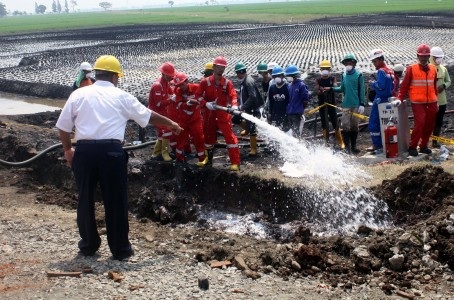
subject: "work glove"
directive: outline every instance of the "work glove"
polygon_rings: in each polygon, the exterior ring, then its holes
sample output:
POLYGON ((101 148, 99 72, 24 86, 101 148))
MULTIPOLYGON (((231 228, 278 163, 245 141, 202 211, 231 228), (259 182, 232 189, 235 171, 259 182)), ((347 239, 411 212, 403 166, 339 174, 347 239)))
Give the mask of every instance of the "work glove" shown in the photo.
POLYGON ((210 110, 215 110, 214 103, 212 102, 206 102, 206 108, 208 108, 210 110))
POLYGON ((363 114, 365 109, 364 106, 360 105, 358 108, 358 112, 359 114, 363 114))
POLYGON ((400 106, 401 102, 401 100, 397 99, 392 101, 391 100, 391 104, 395 107, 396 107, 400 106))

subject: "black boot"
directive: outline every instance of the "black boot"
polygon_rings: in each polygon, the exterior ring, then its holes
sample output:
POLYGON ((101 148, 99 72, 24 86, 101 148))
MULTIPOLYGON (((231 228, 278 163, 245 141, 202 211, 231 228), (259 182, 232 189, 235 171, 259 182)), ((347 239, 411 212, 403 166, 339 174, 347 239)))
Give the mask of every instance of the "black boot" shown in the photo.
POLYGON ((360 150, 356 148, 356 144, 358 133, 359 132, 350 132, 351 151, 352 154, 356 154, 355 155, 360 153, 360 150))
POLYGON ((350 132, 348 131, 342 131, 343 138, 345 146, 345 149, 344 149, 346 153, 350 154, 351 153, 350 150, 351 149, 350 146, 350 132))
MULTIPOLYGON (((437 127, 439 126, 435 127, 433 132, 433 136, 439 137, 441 132, 441 127, 437 127)), ((441 146, 438 142, 438 141, 434 139, 433 141, 432 139, 432 147, 435 148, 440 148, 441 146)))
POLYGON ((206 153, 208 160, 206 164, 206 165, 211 166, 212 166, 213 162, 214 148, 208 148, 210 149, 206 149, 206 153))

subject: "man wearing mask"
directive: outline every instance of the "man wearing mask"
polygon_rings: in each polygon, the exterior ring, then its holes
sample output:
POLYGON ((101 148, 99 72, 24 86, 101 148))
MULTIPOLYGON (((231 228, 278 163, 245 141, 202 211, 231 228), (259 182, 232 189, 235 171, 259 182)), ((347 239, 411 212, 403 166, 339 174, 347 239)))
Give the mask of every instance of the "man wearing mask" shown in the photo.
POLYGON ((262 117, 266 119, 269 124, 273 123, 272 122, 271 117, 269 111, 269 94, 268 96, 269 91, 269 87, 274 84, 274 78, 272 78, 272 71, 274 67, 279 65, 275 62, 269 62, 266 66, 268 77, 271 78, 267 83, 261 85, 265 94, 264 98, 265 102, 262 113, 262 117))
POLYGON ((419 144, 419 152, 427 154, 433 153, 428 147, 428 143, 430 136, 434 129, 435 125, 435 120, 438 109, 437 88, 437 71, 435 65, 429 64, 430 54, 430 47, 425 44, 420 44, 417 48, 417 56, 418 62, 407 67, 404 78, 401 85, 397 99, 391 103, 395 106, 399 106, 408 96, 411 103, 414 119, 414 127, 411 134, 408 152, 409 156, 418 156, 418 152, 417 148, 419 144))
POLYGON ((307 87, 304 83, 300 77, 300 71, 296 65, 288 65, 285 70, 285 74, 286 78, 289 83, 289 103, 287 107, 287 113, 290 126, 291 127, 293 136, 300 139, 301 135, 300 128, 301 122, 304 122, 303 116, 304 110, 309 100, 309 95, 307 87))
POLYGON ((91 64, 87 62, 82 62, 79 67, 79 71, 76 79, 73 85, 73 90, 75 90, 81 87, 92 85, 96 80, 93 78, 92 73, 92 69, 93 71, 91 64))
POLYGON ((287 108, 289 101, 290 96, 289 95, 288 83, 285 79, 284 71, 283 68, 278 65, 273 68, 272 73, 274 84, 271 85, 269 89, 269 112, 272 123, 281 130, 286 131, 290 128, 288 128, 287 108))
POLYGON ((341 120, 346 153, 358 154, 360 151, 356 146, 359 128, 359 118, 353 115, 355 113, 364 114, 365 88, 364 79, 362 73, 355 68, 357 60, 354 54, 347 54, 342 61, 342 63, 345 67, 345 71, 342 75, 341 84, 339 87, 333 87, 334 92, 342 92, 344 95, 342 105, 342 115, 341 120))
MULTIPOLYGON (((435 127, 433 131, 433 135, 437 137, 440 136, 444 115, 446 110, 447 102, 446 90, 451 84, 451 80, 448 72, 445 66, 442 65, 444 54, 443 50, 439 47, 433 47, 430 52, 431 56, 430 63, 436 67, 437 71, 437 81, 438 103, 438 111, 436 115, 435 127)), ((435 138, 432 142, 432 147, 437 148, 441 146, 435 138)))
POLYGON ((330 71, 332 67, 329 60, 322 60, 319 66, 320 68, 321 76, 316 79, 315 85, 315 89, 317 93, 318 97, 318 105, 322 106, 319 110, 321 121, 323 136, 327 144, 329 137, 329 121, 331 122, 332 126, 335 131, 335 136, 340 148, 344 149, 345 147, 338 123, 337 112, 335 107, 330 105, 335 105, 335 96, 332 88, 337 85, 337 81, 335 77, 331 75, 330 71))
POLYGON ((394 86, 394 72, 384 63, 384 52, 380 49, 375 49, 371 51, 369 58, 373 64, 377 71, 376 80, 370 80, 369 82, 370 88, 375 91, 375 95, 369 118, 369 125, 368 125, 372 143, 372 147, 367 149, 370 152, 374 154, 379 154, 383 153, 383 146, 380 125, 380 121, 378 105, 383 103, 387 103, 389 98, 391 97, 394 86))
MULTIPOLYGON (((260 118, 260 113, 259 109, 264 103, 263 99, 257 87, 253 78, 247 74, 247 70, 246 65, 240 62, 235 65, 235 71, 237 76, 240 81, 239 104, 239 109, 257 118, 260 118)), ((250 149, 249 156, 257 156, 257 132, 255 123, 244 119, 240 116, 234 116, 232 120, 234 124, 239 124, 245 132, 249 133, 250 141, 250 149)), ((242 131, 241 135, 246 135, 242 131)))

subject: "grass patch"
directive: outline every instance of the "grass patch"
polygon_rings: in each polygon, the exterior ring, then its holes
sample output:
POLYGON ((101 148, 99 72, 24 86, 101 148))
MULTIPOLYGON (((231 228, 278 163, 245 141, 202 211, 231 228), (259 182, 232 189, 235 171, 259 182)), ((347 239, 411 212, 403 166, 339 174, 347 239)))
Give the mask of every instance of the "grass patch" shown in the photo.
POLYGON ((218 5, 153 9, 95 12, 60 14, 53 14, 7 17, 0 18, 0 34, 45 31, 54 31, 74 29, 145 24, 170 24, 193 23, 220 23, 224 22, 235 23, 291 23, 306 22, 312 19, 319 18, 326 16, 353 15, 371 13, 400 12, 452 12, 454 8, 452 0, 429 1, 425 0, 413 0, 410 7, 407 0, 349 0, 345 1, 335 0, 315 0, 313 1, 304 1, 233 5, 218 5))

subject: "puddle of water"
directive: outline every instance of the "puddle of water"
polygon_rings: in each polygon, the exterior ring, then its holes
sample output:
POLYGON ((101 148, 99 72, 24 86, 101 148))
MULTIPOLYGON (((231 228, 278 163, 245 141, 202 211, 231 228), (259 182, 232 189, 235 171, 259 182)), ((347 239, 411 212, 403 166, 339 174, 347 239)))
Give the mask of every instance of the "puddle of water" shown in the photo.
POLYGON ((31 114, 52 111, 60 110, 65 104, 65 100, 30 97, 20 95, 5 93, 0 93, 0 115, 14 115, 31 114))

